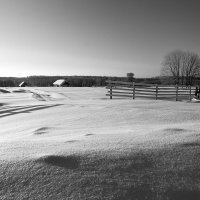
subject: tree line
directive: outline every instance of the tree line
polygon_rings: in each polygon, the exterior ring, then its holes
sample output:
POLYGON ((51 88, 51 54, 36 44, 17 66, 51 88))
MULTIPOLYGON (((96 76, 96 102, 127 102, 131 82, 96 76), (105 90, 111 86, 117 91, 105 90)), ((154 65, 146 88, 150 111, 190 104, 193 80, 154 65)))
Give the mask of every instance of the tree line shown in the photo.
POLYGON ((147 78, 135 78, 133 77, 133 73, 129 73, 128 72, 127 77, 117 77, 97 76, 38 76, 20 77, 22 78, 14 77, 0 77, 0 87, 18 87, 20 83, 24 81, 31 87, 51 87, 56 80, 60 79, 64 79, 68 82, 70 87, 101 87, 106 86, 106 80, 119 81, 133 81, 141 83, 157 84, 161 84, 161 80, 159 77, 147 78))
MULTIPOLYGON (((15 77, 0 77, 0 87, 18 87, 20 83, 24 81, 26 82, 28 86, 33 87, 48 87, 53 86, 53 84, 56 80, 60 79, 64 79, 68 82, 70 87, 80 87, 105 86, 106 84, 106 80, 108 80, 108 77, 103 76, 30 76, 28 77, 19 77, 21 78, 15 77)), ((111 77, 110 79, 115 80, 115 77, 111 77)), ((120 79, 120 77, 117 77, 117 79, 120 79)))

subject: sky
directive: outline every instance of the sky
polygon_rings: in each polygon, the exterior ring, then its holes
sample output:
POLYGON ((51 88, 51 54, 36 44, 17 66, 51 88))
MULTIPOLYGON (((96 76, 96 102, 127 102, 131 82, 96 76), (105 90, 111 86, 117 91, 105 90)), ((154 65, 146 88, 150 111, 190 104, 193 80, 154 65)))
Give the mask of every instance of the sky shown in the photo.
POLYGON ((0 0, 0 76, 14 76, 18 77, 36 75, 83 75, 106 76, 125 76, 130 72, 134 73, 136 77, 150 77, 159 76, 163 59, 166 54, 177 49, 194 52, 200 55, 200 27, 199 23, 200 15, 199 9, 200 5, 200 0, 90 0, 0 0))

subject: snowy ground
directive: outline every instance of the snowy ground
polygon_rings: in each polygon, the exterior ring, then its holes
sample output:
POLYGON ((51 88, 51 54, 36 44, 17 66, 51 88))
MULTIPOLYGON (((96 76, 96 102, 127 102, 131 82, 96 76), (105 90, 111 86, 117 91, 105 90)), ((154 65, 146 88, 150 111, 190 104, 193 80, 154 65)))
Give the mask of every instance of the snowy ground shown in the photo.
MULTIPOLYGON (((109 156, 107 157, 125 156, 136 151, 151 151, 158 149, 174 148, 175 145, 185 145, 199 151, 200 131, 200 104, 196 103, 154 100, 133 99, 119 99, 115 98, 111 100, 105 96, 106 92, 106 88, 27 88, 0 88, 0 150, 1 172, 0 176, 2 180, 12 179, 13 170, 9 171, 13 166, 17 166, 23 171, 23 163, 28 163, 24 170, 30 170, 31 166, 30 162, 36 162, 42 160, 48 164, 48 159, 53 159, 53 162, 58 168, 63 166, 62 156, 83 155, 87 157, 91 156, 90 160, 94 160, 92 156, 97 155, 109 156)), ((8 181, 3 185, 1 185, 1 199, 35 199, 30 195, 32 190, 36 199, 121 199, 124 197, 119 197, 122 192, 115 192, 110 196, 105 196, 98 194, 93 198, 91 192, 91 196, 83 196, 84 192, 73 192, 61 195, 62 191, 58 194, 45 193, 47 187, 42 182, 43 190, 37 194, 38 189, 33 188, 34 184, 27 189, 23 184, 21 193, 16 191, 16 184, 21 184, 27 177, 22 180, 17 179, 17 175, 15 184, 8 181), (12 189, 8 189, 10 183, 12 189)), ((155 199, 159 199, 162 192, 159 190, 155 199)), ((191 185, 192 190, 199 190, 196 185, 191 185)), ((127 196, 125 194, 124 198, 131 199, 133 194, 127 196)), ((35 169, 33 163, 32 172, 35 169)), ((75 186, 72 190, 76 190, 75 186)), ((135 199, 143 199, 139 197, 135 199)))

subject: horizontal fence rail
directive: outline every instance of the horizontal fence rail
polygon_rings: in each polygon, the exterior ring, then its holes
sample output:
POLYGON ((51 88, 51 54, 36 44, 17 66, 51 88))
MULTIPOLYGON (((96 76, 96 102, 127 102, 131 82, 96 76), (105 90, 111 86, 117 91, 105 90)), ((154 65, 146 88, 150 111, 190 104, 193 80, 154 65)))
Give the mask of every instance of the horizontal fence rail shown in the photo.
POLYGON ((131 82, 111 81, 106 81, 107 83, 106 89, 108 89, 108 93, 105 95, 110 97, 111 100, 114 97, 128 97, 134 99, 137 97, 143 98, 160 99, 175 99, 176 101, 181 100, 187 99, 191 101, 192 96, 195 92, 195 88, 190 86, 185 86, 171 85, 167 86, 165 85, 151 84, 147 84, 131 82))

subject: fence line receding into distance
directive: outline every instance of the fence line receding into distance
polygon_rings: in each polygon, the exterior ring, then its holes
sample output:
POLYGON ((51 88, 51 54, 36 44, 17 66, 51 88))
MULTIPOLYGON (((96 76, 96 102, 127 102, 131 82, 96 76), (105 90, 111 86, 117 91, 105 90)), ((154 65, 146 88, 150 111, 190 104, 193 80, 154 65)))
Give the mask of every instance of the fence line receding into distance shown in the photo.
POLYGON ((106 81, 107 83, 107 87, 105 88, 109 89, 107 94, 105 95, 110 97, 111 100, 114 97, 126 97, 134 99, 138 97, 142 98, 161 99, 175 99, 176 101, 181 100, 190 100, 191 102, 192 95, 193 95, 195 91, 195 87, 187 86, 172 85, 166 86, 167 85, 149 84, 131 82, 113 81, 106 81))

